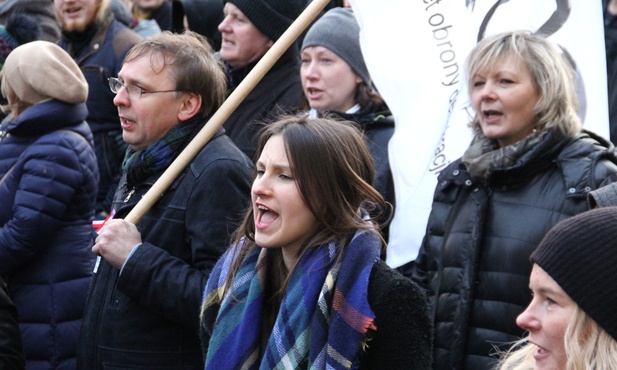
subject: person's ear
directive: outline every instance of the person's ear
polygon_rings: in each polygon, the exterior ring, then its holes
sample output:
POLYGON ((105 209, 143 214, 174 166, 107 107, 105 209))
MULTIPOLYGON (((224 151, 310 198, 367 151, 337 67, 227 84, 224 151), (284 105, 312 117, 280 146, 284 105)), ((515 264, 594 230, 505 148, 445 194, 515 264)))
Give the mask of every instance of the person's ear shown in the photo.
POLYGON ((181 121, 185 121, 191 118, 197 114, 200 110, 202 105, 202 98, 200 95, 192 93, 188 93, 183 97, 183 101, 178 114, 178 119, 181 121))

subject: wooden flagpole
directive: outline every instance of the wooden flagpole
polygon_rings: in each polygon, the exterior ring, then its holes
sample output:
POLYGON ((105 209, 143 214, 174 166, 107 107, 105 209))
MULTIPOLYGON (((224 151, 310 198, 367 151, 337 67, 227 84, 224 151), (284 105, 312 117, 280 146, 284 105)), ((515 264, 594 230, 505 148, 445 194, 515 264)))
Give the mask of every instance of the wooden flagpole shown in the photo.
POLYGON ((281 56, 326 6, 329 0, 312 0, 306 8, 274 44, 226 100, 194 138, 170 165, 126 217, 125 220, 135 225, 147 211, 151 208, 177 177, 189 164, 218 130, 238 106, 281 56))

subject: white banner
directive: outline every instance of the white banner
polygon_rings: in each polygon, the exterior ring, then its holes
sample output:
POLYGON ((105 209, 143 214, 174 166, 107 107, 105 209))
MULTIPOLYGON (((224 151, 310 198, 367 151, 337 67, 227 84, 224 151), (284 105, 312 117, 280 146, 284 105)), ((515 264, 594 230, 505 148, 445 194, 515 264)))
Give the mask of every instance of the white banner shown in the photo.
POLYGON ((391 227, 387 263, 394 268, 415 259, 424 235, 438 173, 452 161, 460 157, 470 142, 471 132, 467 125, 470 115, 470 106, 463 72, 466 55, 477 41, 487 35, 505 31, 521 29, 551 34, 549 38, 569 53, 575 61, 579 75, 579 87, 584 127, 605 137, 609 136, 602 10, 601 2, 585 0, 350 0, 360 25, 362 50, 373 81, 393 112, 396 123, 395 133, 390 143, 389 152, 396 190, 396 211, 391 227))

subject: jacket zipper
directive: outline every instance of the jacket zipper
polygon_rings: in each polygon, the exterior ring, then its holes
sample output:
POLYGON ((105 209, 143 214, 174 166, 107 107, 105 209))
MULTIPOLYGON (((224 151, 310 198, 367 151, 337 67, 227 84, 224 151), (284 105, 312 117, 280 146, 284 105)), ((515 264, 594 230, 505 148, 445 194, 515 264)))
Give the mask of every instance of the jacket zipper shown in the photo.
POLYGON ((127 203, 135 192, 137 188, 133 187, 132 188, 129 192, 125 199, 124 198, 124 203, 127 203))

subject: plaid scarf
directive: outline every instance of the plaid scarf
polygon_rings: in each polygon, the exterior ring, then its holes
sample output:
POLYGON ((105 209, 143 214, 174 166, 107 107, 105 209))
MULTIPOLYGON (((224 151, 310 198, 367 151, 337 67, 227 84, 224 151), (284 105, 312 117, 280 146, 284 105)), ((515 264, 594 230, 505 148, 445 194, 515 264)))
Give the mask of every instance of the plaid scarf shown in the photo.
POLYGON ((333 243, 310 249, 301 259, 292 274, 266 347, 260 359, 260 338, 262 307, 264 303, 263 286, 265 275, 267 250, 256 246, 250 251, 238 270, 232 286, 222 300, 220 296, 224 287, 226 277, 238 248, 232 248, 219 260, 208 281, 204 295, 204 310, 219 309, 211 334, 205 369, 262 369, 350 369, 359 367, 361 354, 367 340, 368 329, 377 330, 373 322, 375 317, 368 303, 368 281, 372 268, 379 257, 379 238, 373 232, 359 231, 345 248, 342 258, 336 259, 337 246, 333 243))
POLYGON ((180 123, 173 128, 162 138, 153 144, 144 149, 136 151, 129 146, 122 164, 122 169, 127 172, 127 182, 131 187, 148 179, 151 175, 159 173, 166 169, 188 143, 196 134, 201 125, 201 120, 195 117, 187 121, 180 123))

